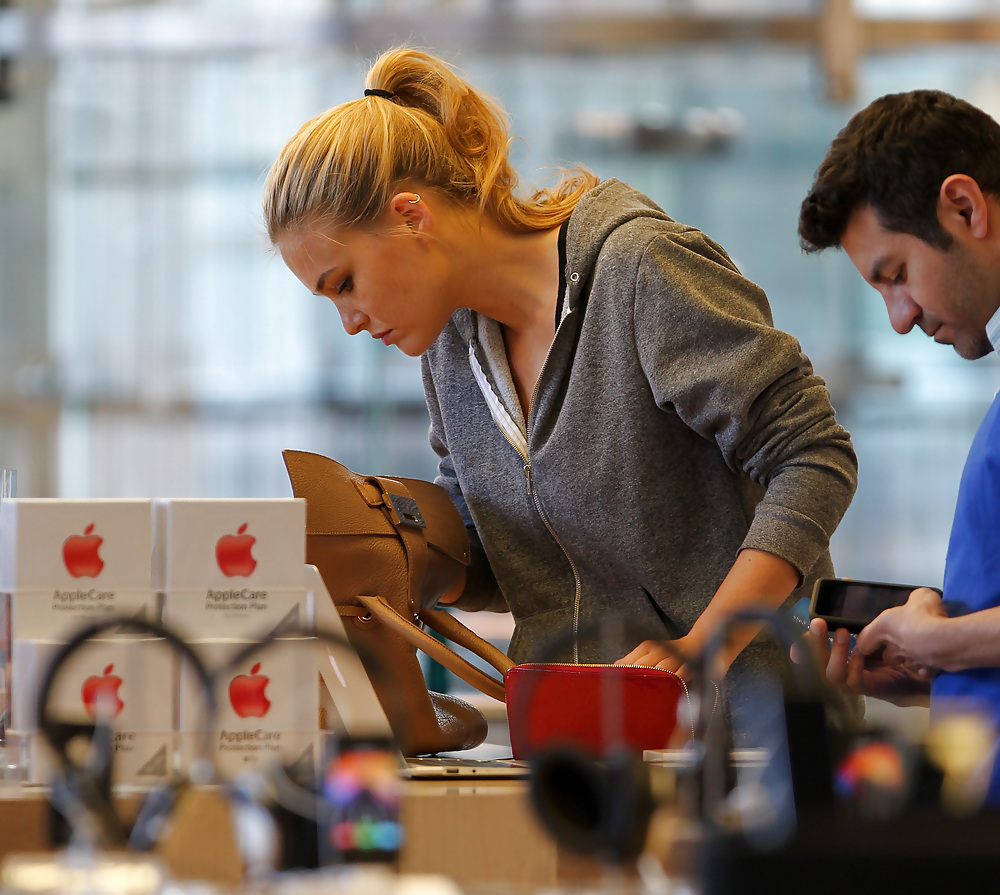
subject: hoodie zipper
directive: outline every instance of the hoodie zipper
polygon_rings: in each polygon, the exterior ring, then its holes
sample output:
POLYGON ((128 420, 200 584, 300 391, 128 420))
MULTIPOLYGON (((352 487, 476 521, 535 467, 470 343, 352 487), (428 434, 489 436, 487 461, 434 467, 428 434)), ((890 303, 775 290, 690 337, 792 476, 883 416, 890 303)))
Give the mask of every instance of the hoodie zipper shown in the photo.
MULTIPOLYGON (((536 510, 545 527, 558 546, 570 565, 574 580, 573 629, 573 664, 579 664, 579 646, 578 642, 579 614, 582 588, 580 574, 572 557, 550 522, 543 508, 534 483, 530 458, 527 451, 523 451, 517 446, 498 424, 501 432, 522 459, 527 489, 536 510)), ((538 387, 548 363, 552 348, 551 344, 537 378, 525 415, 526 441, 530 440, 530 425, 531 411, 534 405, 538 387)))
POLYGON ((573 658, 574 664, 579 664, 578 630, 579 624, 579 612, 581 597, 581 579, 576 565, 569 552, 553 528, 548 519, 541 504, 533 481, 530 460, 524 466, 525 475, 528 481, 528 489, 536 509, 546 528, 558 545, 569 563, 574 577, 573 639, 573 658))
MULTIPOLYGON (((573 627, 573 659, 575 664, 579 664, 579 647, 578 640, 579 614, 582 588, 580 575, 577 566, 569 552, 551 524, 543 508, 535 486, 529 457, 525 457, 525 465, 524 470, 528 483, 529 492, 537 511, 545 526, 565 556, 572 570, 574 581, 573 627)), ((526 430, 530 442, 530 422, 538 387, 546 370, 555 340, 554 336, 536 380, 526 413, 526 430)))

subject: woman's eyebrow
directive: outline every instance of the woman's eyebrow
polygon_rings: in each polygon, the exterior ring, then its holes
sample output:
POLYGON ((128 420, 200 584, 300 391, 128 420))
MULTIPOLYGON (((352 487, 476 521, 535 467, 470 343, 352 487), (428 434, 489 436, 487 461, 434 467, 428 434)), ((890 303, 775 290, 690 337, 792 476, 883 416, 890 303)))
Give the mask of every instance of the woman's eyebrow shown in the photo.
POLYGON ((315 290, 317 292, 321 292, 324 287, 325 281, 328 275, 334 272, 338 268, 335 266, 322 273, 318 278, 315 290))

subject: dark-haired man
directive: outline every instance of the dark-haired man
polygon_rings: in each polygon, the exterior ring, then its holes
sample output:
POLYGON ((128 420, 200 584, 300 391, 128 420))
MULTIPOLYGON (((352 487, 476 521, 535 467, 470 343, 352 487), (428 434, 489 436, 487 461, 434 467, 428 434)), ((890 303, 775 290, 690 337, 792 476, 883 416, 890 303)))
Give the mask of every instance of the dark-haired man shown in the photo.
MULTIPOLYGON (((841 246, 867 282, 882 295, 894 330, 904 334, 918 327, 940 344, 952 345, 963 359, 980 358, 1000 344, 1000 125, 980 109, 943 92, 923 90, 883 96, 854 116, 833 142, 800 209, 799 237, 807 253, 841 246)), ((931 692, 932 708, 956 700, 986 712, 1000 727, 1000 393, 977 431, 962 477, 945 567, 944 600, 929 589, 914 590, 905 606, 886 611, 858 635, 856 648, 850 655, 847 631, 837 631, 827 657, 825 623, 814 620, 809 635, 827 665, 827 677, 856 691, 905 704, 931 692), (882 660, 870 658, 884 647, 882 660)), ((988 800, 1000 804, 1000 766, 997 762, 988 800)))

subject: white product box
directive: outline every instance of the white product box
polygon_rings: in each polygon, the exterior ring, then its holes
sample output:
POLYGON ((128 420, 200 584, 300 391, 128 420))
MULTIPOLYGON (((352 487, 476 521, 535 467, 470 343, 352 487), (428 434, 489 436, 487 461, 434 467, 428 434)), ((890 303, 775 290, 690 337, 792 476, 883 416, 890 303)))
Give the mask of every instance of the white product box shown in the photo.
POLYGON ((0 745, 6 744, 6 730, 10 725, 9 712, 8 685, 11 675, 11 659, 10 594, 0 593, 0 745))
POLYGON ((189 588, 239 589, 245 586, 265 588, 302 586, 305 545, 305 501, 300 498, 274 498, 270 499, 159 499, 154 502, 155 549, 154 558, 154 587, 165 591, 189 588))
POLYGON ((388 719, 359 656, 351 645, 343 622, 316 566, 306 565, 307 582, 313 601, 313 620, 317 631, 321 630, 343 639, 343 646, 326 643, 317 646, 320 677, 322 681, 321 698, 326 722, 323 727, 337 735, 364 738, 392 739, 393 735, 388 719))
POLYGON ((85 624, 114 615, 156 617, 158 600, 152 586, 152 534, 151 501, 139 499, 74 500, 6 498, 0 505, 0 591, 12 594, 12 639, 52 641, 63 639, 85 624))
POLYGON ((301 629, 309 623, 304 576, 305 534, 305 502, 301 498, 244 500, 214 499, 165 499, 154 501, 154 583, 164 594, 163 621, 189 638, 206 639, 251 638, 285 624, 301 629))
MULTIPOLYGON (((50 693, 49 716, 57 721, 91 723, 103 712, 109 714, 113 735, 113 782, 148 785, 167 779, 173 767, 177 736, 174 729, 176 658, 167 642, 158 638, 124 635, 95 639, 76 651, 58 671, 50 693)), ((17 684, 11 699, 12 730, 21 736, 30 735, 28 779, 39 784, 51 781, 56 761, 37 729, 37 702, 42 681, 61 643, 15 639, 12 652, 13 674, 17 684)))
MULTIPOLYGON (((280 639, 258 651, 246 664, 216 681, 218 707, 215 723, 207 738, 208 753, 223 778, 230 779, 247 770, 260 769, 271 763, 298 764, 309 762, 316 768, 320 739, 319 712, 320 691, 315 640, 308 638, 291 637, 280 639)), ((180 675, 180 729, 186 766, 196 758, 203 739, 204 698, 193 673, 186 671, 180 675)), ((191 644, 210 669, 219 668, 247 643, 235 641, 202 641, 191 644)))

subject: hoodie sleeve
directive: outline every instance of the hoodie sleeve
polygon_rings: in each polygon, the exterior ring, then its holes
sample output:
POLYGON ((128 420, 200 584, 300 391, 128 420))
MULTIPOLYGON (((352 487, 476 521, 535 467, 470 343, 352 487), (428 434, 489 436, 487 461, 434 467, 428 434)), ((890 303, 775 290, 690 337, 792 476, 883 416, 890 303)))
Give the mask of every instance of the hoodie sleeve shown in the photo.
POLYGON ((426 402, 430 417, 429 440, 432 448, 439 458, 437 475, 434 482, 445 489, 461 514, 469 536, 471 561, 467 571, 466 585, 461 597, 450 606, 468 611, 485 610, 499 612, 509 611, 504 597, 497 583, 461 489, 454 467, 448 446, 430 365, 426 357, 421 357, 421 368, 426 402))
POLYGON ((746 475, 765 489, 742 547, 765 550, 790 562, 804 577, 812 568, 849 505, 857 484, 857 460, 847 431, 837 423, 828 390, 793 336, 775 329, 764 291, 740 275, 724 251, 696 229, 653 238, 639 264, 634 304, 634 328, 640 359, 658 407, 677 414, 692 430, 717 444, 728 467, 746 475))

